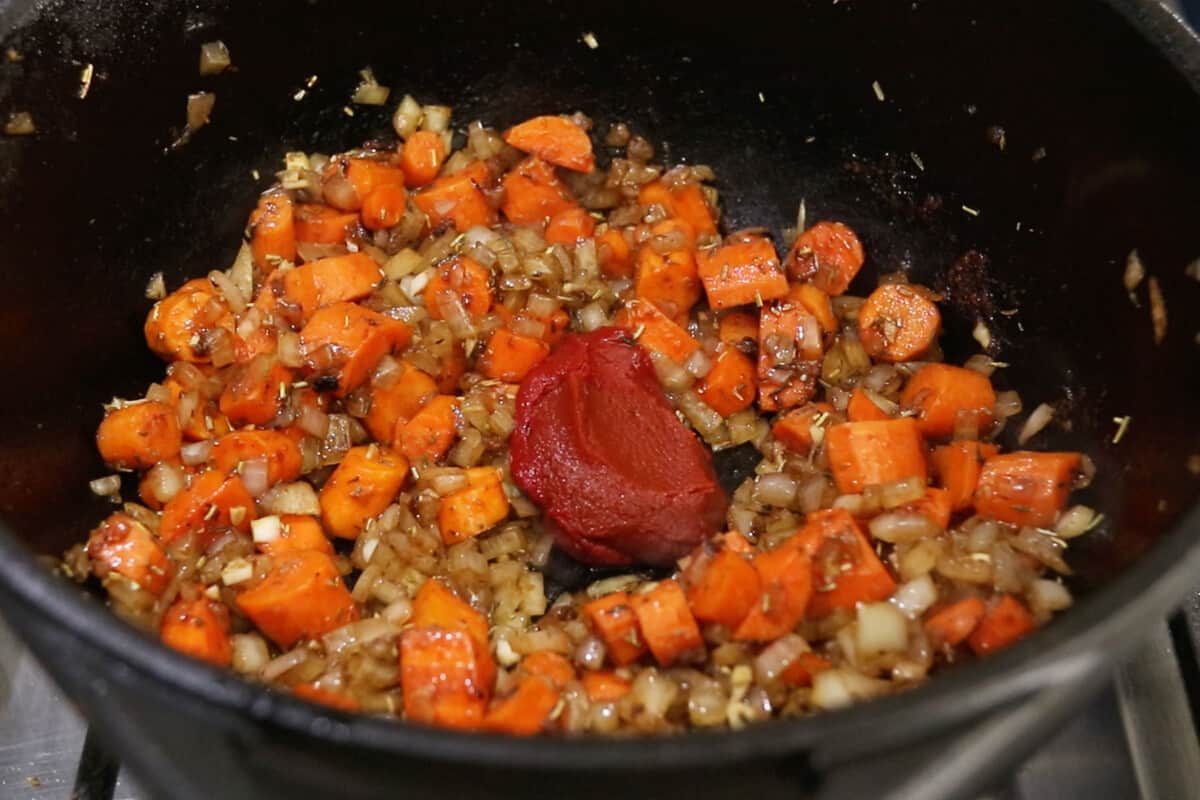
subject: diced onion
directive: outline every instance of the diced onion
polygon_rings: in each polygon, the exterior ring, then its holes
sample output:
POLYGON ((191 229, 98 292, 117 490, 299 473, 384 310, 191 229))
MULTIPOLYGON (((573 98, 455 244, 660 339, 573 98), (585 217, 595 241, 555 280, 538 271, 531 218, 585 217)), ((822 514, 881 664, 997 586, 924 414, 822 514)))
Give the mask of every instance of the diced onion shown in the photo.
POLYGON ((825 711, 845 707, 858 700, 867 699, 881 693, 888 686, 885 682, 869 678, 857 672, 847 669, 832 669, 819 672, 813 676, 812 703, 825 711))
POLYGON ((276 541, 282 533, 283 524, 280 517, 276 515, 272 515, 257 518, 251 522, 252 539, 257 544, 263 544, 276 541))
POLYGON ((306 645, 302 645, 268 662, 261 671, 262 680, 271 681, 308 660, 311 652, 306 645))
POLYGON ((780 507, 789 507, 795 500, 798 488, 797 482, 791 476, 781 473, 759 475, 755 480, 754 487, 754 500, 765 505, 780 507))
POLYGON ((892 544, 912 542, 925 538, 935 536, 941 532, 941 528, 926 515, 907 511, 891 511, 875 517, 869 523, 870 534, 875 538, 892 544))
POLYGON ((201 47, 199 65, 199 74, 204 77, 221 73, 231 65, 231 57, 227 46, 220 40, 203 43, 201 47))
POLYGON ((1054 416, 1054 409, 1050 404, 1042 403, 1034 409, 1026 421, 1018 435, 1018 444, 1023 445, 1048 425, 1054 416))
POLYGON ((164 461, 157 464, 147 472, 146 477, 147 485, 150 492, 159 503, 165 504, 174 498, 185 487, 185 478, 181 468, 164 461))
POLYGON ((805 639, 794 633, 789 633, 781 637, 764 649, 756 658, 754 664, 755 673, 757 680, 763 683, 769 683, 777 678, 793 663, 803 654, 810 651, 810 646, 805 639))
POLYGON ((228 563, 222 570, 221 575, 222 582, 227 586, 235 585, 251 579, 254 574, 254 569, 252 564, 247 560, 243 558, 235 558, 228 563))
POLYGON ((216 95, 211 92, 203 92, 189 95, 187 99, 187 130, 191 132, 199 129, 208 123, 215 104, 216 95))
POLYGON ((103 497, 113 496, 118 494, 121 486, 120 477, 117 475, 110 475, 95 479, 89 482, 89 488, 95 495, 103 497))
POLYGON ((201 464, 205 462, 209 459, 213 445, 211 440, 203 440, 205 441, 196 442, 183 446, 180 450, 180 460, 186 465, 193 466, 201 464))
POLYGON ((436 133, 442 133, 448 130, 451 116, 451 109, 446 106, 425 105, 422 110, 423 112, 423 120, 421 124, 422 129, 436 133))
POLYGON ((856 636, 856 646, 859 654, 872 654, 888 652, 900 652, 906 650, 908 645, 907 623, 904 616, 896 606, 887 602, 861 604, 858 606, 856 636))
POLYGON ((257 500, 262 513, 276 515, 295 514, 319 516, 321 512, 318 496, 313 486, 303 480, 290 483, 278 484, 257 500))
POLYGON ((1055 532, 1061 539, 1071 539, 1083 534, 1095 526, 1097 519, 1097 513, 1090 507, 1083 505, 1075 505, 1062 514, 1055 526, 1055 532))
POLYGON ((880 504, 883 508, 890 509, 918 501, 925 495, 926 487, 924 480, 917 476, 879 485, 880 499, 880 504))
POLYGON ((269 651, 266 643, 260 635, 252 634, 235 634, 231 637, 232 655, 232 666, 235 671, 245 675, 256 675, 260 673, 269 660, 269 651))
POLYGON ((927 574, 901 585, 889 600, 907 619, 916 619, 931 607, 937 601, 938 595, 937 588, 927 574))
POLYGON ((606 313, 602 306, 594 302, 583 307, 578 313, 580 327, 586 332, 591 332, 607 325, 609 321, 606 313))
POLYGON ((1029 588, 1029 600, 1035 612, 1049 613, 1064 610, 1072 605, 1073 599, 1068 589, 1059 582, 1045 579, 1039 579, 1032 582, 1029 588))
POLYGON ((695 378, 700 379, 706 376, 712 368, 712 360, 702 349, 698 349, 688 358, 684 365, 685 370, 695 378))
POLYGON ((1023 405, 1019 395, 1016 391, 1009 390, 997 392, 995 411, 997 417, 1002 419, 1014 416, 1021 412, 1023 405))
POLYGON ((415 99, 410 95, 405 95, 395 111, 392 121, 394 129, 399 137, 406 139, 417 131, 420 125, 422 116, 422 109, 415 99))
POLYGON ((269 487, 269 470, 267 460, 262 457, 241 462, 240 478, 248 493, 253 497, 258 497, 264 494, 269 487))

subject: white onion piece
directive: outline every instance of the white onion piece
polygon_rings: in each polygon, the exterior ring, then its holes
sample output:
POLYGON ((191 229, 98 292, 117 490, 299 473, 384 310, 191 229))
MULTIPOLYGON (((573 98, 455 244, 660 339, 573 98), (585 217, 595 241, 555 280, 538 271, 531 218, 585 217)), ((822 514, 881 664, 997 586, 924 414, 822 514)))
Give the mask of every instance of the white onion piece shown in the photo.
POLYGON ((869 678, 857 672, 846 669, 831 669, 822 671, 813 676, 813 686, 812 701, 817 707, 828 710, 846 707, 856 701, 870 698, 879 694, 887 688, 886 682, 869 678))
POLYGON ((235 558, 225 565, 221 573, 222 582, 227 586, 235 585, 250 580, 254 574, 254 569, 252 564, 244 558, 235 558))
MULTIPOLYGON (((161 503, 165 504, 174 498, 185 487, 185 477, 182 470, 164 461, 155 465, 147 474, 148 485, 153 496, 161 503)), ((119 491, 119 481, 117 487, 119 491)))
POLYGON ((210 457, 213 444, 210 439, 183 446, 180 450, 180 460, 186 465, 193 466, 201 464, 207 461, 210 457))
POLYGON ((303 404, 297 422, 298 426, 308 435, 323 440, 329 434, 330 420, 328 415, 312 404, 303 404))
POLYGON ((256 675, 263 670, 269 659, 269 650, 264 640, 256 634, 236 634, 231 637, 232 653, 232 666, 235 671, 247 675, 256 675))
POLYGON ((887 602, 860 604, 858 610, 855 643, 858 652, 863 655, 890 652, 900 652, 906 650, 908 645, 907 624, 905 617, 896 606, 887 602))
POLYGON ((882 514, 872 519, 869 524, 870 533, 874 538, 894 544, 911 542, 936 535, 942 531, 930 518, 923 514, 903 511, 895 511, 882 514))
POLYGON ((1054 408, 1048 404, 1042 403, 1034 409, 1026 421, 1018 435, 1018 444, 1023 445, 1048 425, 1054 416, 1054 408))
POLYGON ((803 654, 810 650, 809 643, 797 634, 791 633, 781 637, 764 649, 757 657, 754 662, 755 674, 758 681, 768 683, 776 679, 793 663, 803 654))
POLYGON ((593 302, 582 308, 578 313, 580 327, 586 332, 591 332, 607 325, 609 321, 607 315, 602 306, 593 302))
POLYGON ((283 526, 280 517, 276 515, 272 515, 254 519, 251 523, 252 540, 257 544, 264 544, 276 541, 281 536, 283 526))
POLYGON ((688 358, 684 365, 685 370, 694 377, 698 379, 705 377, 712 368, 712 360, 702 349, 698 349, 688 358))
POLYGON ((757 502, 767 505, 779 507, 788 507, 794 502, 798 488, 797 482, 791 477, 781 472, 757 476, 754 485, 754 498, 757 502))
POLYGON ((276 515, 297 514, 319 516, 321 512, 318 496, 312 485, 301 480, 291 483, 278 484, 258 499, 258 506, 263 513, 276 515))
POLYGON ((253 497, 258 497, 264 494, 269 487, 269 468, 265 458, 258 458, 241 462, 240 478, 248 493, 253 497))
POLYGON ((889 600, 903 615, 910 619, 915 619, 932 607, 937 600, 938 594, 936 587, 928 575, 923 575, 900 586, 889 600))
POLYGON ((1097 513, 1089 507, 1084 505, 1075 505, 1062 514, 1055 526, 1055 532, 1061 539, 1070 539, 1081 535, 1091 529, 1097 522, 1097 513))
POLYGON ((268 662, 260 672, 264 681, 271 681, 304 662, 310 657, 310 652, 307 646, 302 645, 268 662))
POLYGON ((1037 579, 1030 585, 1028 594, 1031 606, 1035 612, 1042 613, 1047 615, 1054 612, 1064 610, 1072 605, 1073 599, 1068 589, 1059 582, 1045 579, 1037 579))

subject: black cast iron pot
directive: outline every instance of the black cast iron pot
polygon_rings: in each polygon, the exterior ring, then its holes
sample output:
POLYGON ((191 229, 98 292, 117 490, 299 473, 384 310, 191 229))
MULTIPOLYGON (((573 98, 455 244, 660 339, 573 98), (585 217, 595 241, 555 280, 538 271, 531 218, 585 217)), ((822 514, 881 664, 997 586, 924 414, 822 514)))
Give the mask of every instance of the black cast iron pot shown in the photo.
POLYGON ((25 60, 0 64, 0 112, 30 110, 39 130, 33 137, 0 137, 0 417, 0 598, 5 616, 144 784, 163 797, 757 796, 961 797, 1000 775, 1065 719, 1200 574, 1200 518, 1188 456, 1200 451, 1199 286, 1183 273, 1200 245, 1200 43, 1157 4, 1135 0, 790 2, 704 7, 696 3, 580 4, 566 2, 413 4, 399 2, 110 0, 51 3, 0 1, 0 37, 25 60), (91 443, 104 399, 137 393, 162 370, 142 345, 143 286, 160 269, 171 286, 231 261, 249 209, 288 149, 337 151, 390 131, 386 110, 341 111, 365 65, 395 92, 453 105, 460 124, 479 117, 501 127, 532 114, 581 109, 601 122, 625 120, 677 160, 712 164, 719 174, 728 227, 789 224, 802 197, 810 218, 843 218, 860 231, 870 255, 866 287, 879 272, 900 269, 947 291, 950 356, 965 357, 976 318, 991 327, 1007 385, 1020 388, 1028 407, 1052 401, 1070 427, 1052 426, 1034 444, 1085 450, 1101 470, 1085 499, 1105 512, 1106 523, 1070 548, 1078 606, 1009 651, 946 673, 922 688, 839 712, 724 733, 632 740, 512 740, 434 731, 334 712, 269 692, 175 654, 111 616, 93 597, 46 572, 34 559, 80 540, 106 510, 85 483, 104 472, 91 443), (1134 247, 1163 288, 1170 320, 1164 343, 1154 344, 1144 291, 1136 307, 1121 286, 1125 258, 1134 247), (185 96, 204 88, 218 94, 212 122, 182 148, 169 149, 183 122, 185 96), (198 45, 218 37, 229 44, 237 70, 206 80, 197 75, 198 45), (86 99, 77 98, 80 70, 90 62, 96 70, 86 99), (1126 436, 1114 444, 1114 417, 1132 417, 1126 436), (310 74, 320 81, 296 100, 310 74))

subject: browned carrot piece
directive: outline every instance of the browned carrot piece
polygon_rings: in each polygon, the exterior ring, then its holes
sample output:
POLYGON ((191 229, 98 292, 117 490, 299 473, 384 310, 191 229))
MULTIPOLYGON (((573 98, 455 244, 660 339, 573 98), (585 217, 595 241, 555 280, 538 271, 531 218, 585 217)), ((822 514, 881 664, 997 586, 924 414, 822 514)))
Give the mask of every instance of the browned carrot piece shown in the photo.
POLYGON ((893 420, 852 422, 830 426, 826 433, 825 445, 835 482, 841 493, 858 493, 868 485, 889 483, 911 477, 926 478, 926 463, 921 435, 913 419, 906 417, 893 420))
POLYGON ((564 656, 554 651, 537 651, 526 656, 519 665, 518 671, 529 676, 537 676, 547 679, 556 689, 561 689, 576 678, 576 672, 570 661, 564 656))
POLYGON ((669 579, 660 582, 649 592, 634 595, 629 599, 643 636, 656 661, 662 666, 670 666, 683 653, 703 646, 703 641, 695 619, 689 609, 685 593, 677 581, 669 579))
POLYGON ((448 546, 476 536, 493 527, 508 516, 509 503, 503 489, 501 474, 495 467, 477 467, 466 470, 468 486, 442 498, 438 514, 438 522, 443 540, 448 546))
POLYGON ((788 686, 799 687, 811 686, 813 680, 813 676, 832 667, 834 665, 828 660, 810 652, 803 653, 780 674, 780 681, 788 686))
POLYGON ((293 695, 317 704, 349 712, 359 711, 361 707, 360 703, 352 696, 344 692, 329 690, 312 683, 305 683, 292 687, 293 695))
POLYGON ((671 191, 661 179, 645 183, 638 191, 638 202, 642 207, 647 209, 656 205, 662 208, 668 216, 674 216, 675 210, 674 200, 671 191))
POLYGON ((235 427, 247 424, 263 425, 275 418, 287 402, 287 393, 294 377, 292 371, 270 356, 261 356, 234 369, 233 376, 226 385, 219 400, 219 408, 235 427))
POLYGON ((232 648, 229 635, 228 615, 224 608, 205 597, 201 596, 193 600, 178 599, 163 615, 159 633, 163 643, 177 651, 217 666, 226 667, 232 662, 232 648))
POLYGON ((851 515, 842 508, 815 512, 809 515, 805 526, 798 535, 798 543, 812 559, 812 591, 806 613, 809 618, 819 619, 838 609, 852 609, 860 602, 868 603, 886 599, 896 590, 896 583, 851 515))
POLYGON ((195 363, 210 363, 211 357, 210 350, 214 336, 231 335, 234 328, 234 316, 207 279, 196 279, 187 283, 155 304, 148 315, 144 328, 144 335, 151 350, 168 360, 177 360, 195 363))
POLYGON ((755 364, 737 349, 723 348, 717 356, 709 372, 701 381, 696 389, 698 396, 710 407, 726 418, 753 405, 756 392, 755 364))
POLYGON ((240 463, 259 460, 266 463, 269 484, 294 480, 301 475, 302 457, 296 441, 288 435, 272 430, 246 430, 227 434, 216 441, 211 452, 211 460, 216 469, 229 473, 238 472, 240 463))
POLYGON ((410 628, 401 635, 400 660, 401 683, 403 694, 405 719, 411 722, 463 730, 479 728, 483 722, 492 686, 480 672, 480 649, 465 632, 438 628, 410 628))
POLYGON ((900 402, 906 408, 917 412, 918 426, 925 436, 940 437, 954 434, 960 422, 984 434, 992 423, 996 396, 988 377, 973 370, 934 362, 921 368, 909 379, 900 396, 900 402))
POLYGON ((758 572, 746 558, 730 549, 726 549, 719 552, 704 564, 699 574, 694 576, 689 572, 690 584, 687 591, 687 599, 693 615, 701 622, 719 623, 731 629, 736 629, 760 599, 762 587, 758 572))
POLYGON ((349 237, 353 228, 358 222, 360 216, 351 212, 341 212, 328 206, 319 204, 297 204, 295 208, 295 236, 297 241, 324 244, 341 244, 349 237))
POLYGON ((332 544, 325 534, 319 519, 313 516, 289 514, 278 517, 279 531, 277 538, 263 541, 256 541, 257 548, 266 555, 278 556, 297 551, 314 550, 332 556, 334 552, 332 544))
POLYGON ((251 250, 256 266, 267 273, 282 261, 294 262, 296 258, 296 238, 293 203, 286 193, 278 190, 262 195, 256 208, 250 216, 249 225, 251 241, 251 250))
POLYGON ((192 410, 181 423, 183 438, 188 441, 202 441, 222 435, 232 429, 227 420, 219 411, 216 403, 208 397, 208 377, 195 365, 180 362, 168 369, 168 376, 162 383, 170 395, 170 402, 179 420, 184 406, 192 410))
POLYGON ((1040 452, 1019 451, 989 457, 983 465, 974 497, 974 505, 979 514, 1012 524, 1036 527, 1050 527, 1065 503, 1077 477, 1081 461, 1080 454, 1071 452, 1040 452))
POLYGON ((192 532, 197 538, 197 545, 201 549, 222 533, 231 529, 244 533, 249 531, 250 523, 255 515, 254 500, 237 476, 227 476, 219 470, 209 470, 193 478, 191 484, 181 491, 164 506, 158 535, 164 544, 192 532))
POLYGON ((416 462, 424 458, 436 462, 446 455, 456 436, 459 400, 456 396, 438 395, 429 400, 409 421, 398 422, 393 437, 393 446, 411 461, 416 462))
POLYGON ((505 196, 501 209, 508 221, 518 225, 537 225, 563 211, 573 208, 576 204, 567 187, 560 182, 548 164, 536 158, 529 158, 519 164, 502 178, 505 196))
POLYGON ((556 116, 539 116, 526 121, 508 130, 504 135, 505 141, 514 148, 534 155, 552 164, 581 172, 591 172, 594 167, 592 145, 586 131, 570 119, 556 116))
POLYGON ((112 514, 90 533, 87 545, 87 552, 92 561, 94 573, 103 580, 109 573, 119 574, 154 595, 160 594, 174 575, 174 567, 153 535, 146 527, 128 515, 120 512, 112 514))
MULTIPOLYGON (((489 625, 486 617, 456 595, 441 580, 431 579, 422 583, 413 601, 412 625, 421 628, 437 628, 465 633, 476 644, 486 661, 492 661, 488 649, 489 635, 489 625)), ((494 663, 490 668, 485 664, 483 673, 494 672, 494 663)))
POLYGON ((794 278, 800 280, 810 280, 814 285, 830 295, 842 295, 863 265, 865 258, 863 247, 854 231, 844 224, 835 222, 818 222, 798 236, 786 261, 787 272, 794 278))
POLYGON ((948 528, 952 511, 951 496, 946 490, 934 487, 927 487, 924 496, 918 500, 901 506, 901 510, 912 512, 924 515, 940 527, 948 528))
POLYGON ((441 135, 430 131, 418 131, 408 137, 401 149, 400 166, 404 173, 407 186, 412 187, 421 187, 433 181, 436 177, 446 156, 446 151, 441 135))
POLYGON ((344 211, 359 211, 365 199, 378 187, 386 185, 404 186, 404 173, 400 169, 373 159, 344 156, 336 157, 326 168, 323 177, 325 190, 324 197, 326 203, 344 211), (332 183, 341 181, 347 182, 354 188, 354 192, 332 191, 332 183))
POLYGON ((800 305, 786 301, 770 301, 760 312, 758 359, 759 391, 758 404, 763 411, 791 408, 808 402, 815 394, 823 349, 821 329, 816 318, 800 305))
POLYGON ((946 490, 953 510, 963 510, 971 507, 974 495, 984 461, 998 453, 996 445, 986 444, 971 440, 961 440, 937 447, 931 453, 930 460, 940 486, 946 490))
POLYGON ((490 226, 496 223, 496 213, 481 190, 492 182, 491 172, 483 162, 475 162, 457 173, 440 177, 412 197, 413 204, 428 216, 431 227, 437 230, 449 223, 457 230, 463 232, 477 225, 490 226))
POLYGON ((368 520, 383 512, 393 500, 407 477, 409 465, 405 456, 375 445, 352 447, 322 488, 319 496, 323 522, 327 530, 335 536, 354 539, 362 531, 368 520))
POLYGON ((1008 646, 1036 629, 1036 622, 1026 607, 1012 595, 1005 594, 993 601, 980 621, 968 638, 968 643, 977 656, 983 656, 1008 646))
POLYGON ((492 707, 484 718, 483 729, 515 736, 532 736, 543 730, 552 711, 559 701, 560 693, 545 677, 533 676, 521 679, 515 692, 492 707))
POLYGON ((846 415, 849 421, 853 422, 868 421, 878 421, 891 419, 889 413, 879 406, 867 391, 858 386, 851 394, 846 409, 846 415))
POLYGON ((833 308, 830 296, 813 284, 805 283, 791 285, 788 295, 788 300, 801 306, 816 318, 823 332, 827 334, 833 334, 839 330, 839 324, 833 308))
POLYGON ((355 301, 367 297, 382 281, 384 276, 378 264, 367 254, 359 252, 316 260, 295 269, 292 273, 309 275, 316 289, 317 307, 348 301, 355 301))
POLYGON ((924 625, 925 631, 936 647, 945 644, 956 646, 968 637, 983 618, 987 610, 985 604, 980 598, 972 596, 937 610, 928 617, 924 625))
POLYGON ((384 184, 373 189, 363 200, 361 212, 362 223, 368 230, 377 231, 387 230, 397 225, 406 213, 407 193, 402 185, 384 184))
POLYGON ((710 235, 716 233, 716 225, 699 184, 692 183, 670 190, 660 179, 646 184, 639 190, 638 203, 645 207, 656 205, 662 207, 669 216, 678 218, 688 223, 697 235, 710 235))
POLYGON ((491 274, 489 270, 469 257, 457 257, 442 263, 435 268, 423 292, 426 308, 431 318, 437 320, 445 319, 448 304, 456 300, 473 319, 486 314, 491 307, 493 300, 490 286, 491 274))
POLYGON ((595 221, 587 211, 580 207, 572 207, 559 212, 549 219, 544 235, 546 242, 561 244, 565 246, 573 246, 581 239, 591 238, 595 228, 595 221))
POLYGON ((607 703, 616 701, 628 694, 632 687, 632 683, 610 670, 586 671, 580 679, 591 703, 607 703))
POLYGON ((732 310, 721 314, 718 321, 718 339, 727 345, 752 355, 757 347, 758 338, 758 314, 742 310, 732 310))
POLYGON ((308 373, 320 381, 327 376, 336 379, 335 395, 342 397, 363 384, 381 358, 390 351, 404 348, 411 339, 411 332, 406 324, 352 303, 338 303, 318 310, 299 333, 308 373))
POLYGON ((690 251, 676 251, 663 256, 648 247, 643 247, 638 253, 634 288, 636 297, 654 304, 668 317, 681 326, 686 325, 690 309, 701 297, 701 286, 694 257, 690 251))
POLYGON ((98 429, 96 439, 101 458, 115 467, 129 469, 146 469, 158 462, 178 455, 182 442, 182 436, 175 411, 170 405, 152 401, 144 401, 124 405, 107 413, 98 429))
POLYGON ((875 359, 890 362, 901 362, 911 360, 928 350, 935 340, 941 323, 940 313, 925 289, 904 284, 885 284, 874 291, 860 309, 858 321, 859 336, 866 351, 875 359))
POLYGON ((822 429, 825 423, 835 411, 832 405, 822 402, 805 405, 778 415, 773 422, 772 429, 773 436, 791 450, 801 453, 807 453, 814 444, 813 429, 822 429))
POLYGON ((331 557, 317 550, 299 550, 272 559, 270 571, 257 585, 240 593, 236 600, 238 608, 269 638, 281 648, 289 648, 302 639, 313 639, 357 619, 358 610, 331 557))
POLYGON ((511 333, 508 329, 500 328, 495 331, 489 339, 486 347, 477 364, 478 371, 486 377, 510 383, 519 383, 534 366, 549 354, 550 346, 542 340, 511 333))
POLYGON ((363 422, 371 436, 378 442, 390 442, 398 424, 415 416, 424 405, 438 393, 438 387, 432 377, 406 362, 401 362, 396 374, 390 376, 386 382, 372 387, 370 409, 363 422))
POLYGON ((788 282, 781 268, 774 246, 765 237, 726 245, 698 253, 699 274, 704 286, 710 307, 717 310, 750 303, 759 303, 788 295, 788 282))
POLYGON ((653 303, 633 300, 620 309, 614 319, 614 324, 630 333, 639 345, 648 350, 661 353, 679 364, 683 364, 693 352, 699 349, 699 343, 685 330, 668 317, 653 303))
POLYGON ((634 273, 634 267, 631 250, 629 244, 620 230, 610 228, 596 238, 598 258, 602 274, 609 279, 632 278, 634 273))
POLYGON ((813 571, 810 551, 801 546, 803 539, 795 537, 773 551, 756 554, 752 564, 759 578, 761 592, 751 605, 748 614, 734 632, 734 638, 743 641, 770 641, 792 631, 803 618, 812 594, 813 571))
POLYGON ((618 667, 637 661, 646 650, 646 644, 640 633, 638 619, 631 605, 630 596, 624 592, 614 592, 586 603, 583 608, 585 616, 593 629, 604 640, 609 658, 618 667))

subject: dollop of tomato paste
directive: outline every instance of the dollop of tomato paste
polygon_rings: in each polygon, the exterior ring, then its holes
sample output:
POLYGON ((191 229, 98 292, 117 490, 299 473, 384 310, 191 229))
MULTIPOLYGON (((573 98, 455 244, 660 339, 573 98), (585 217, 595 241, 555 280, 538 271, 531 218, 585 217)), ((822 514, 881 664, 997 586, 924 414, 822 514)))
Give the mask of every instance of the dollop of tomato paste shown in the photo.
POLYGON ((604 328, 588 334, 572 335, 527 375, 517 394, 516 427, 510 439, 512 477, 525 493, 543 509, 545 523, 560 547, 575 558, 593 565, 669 565, 722 527, 727 501, 716 479, 709 450, 679 420, 662 391, 649 357, 616 328, 604 328))

